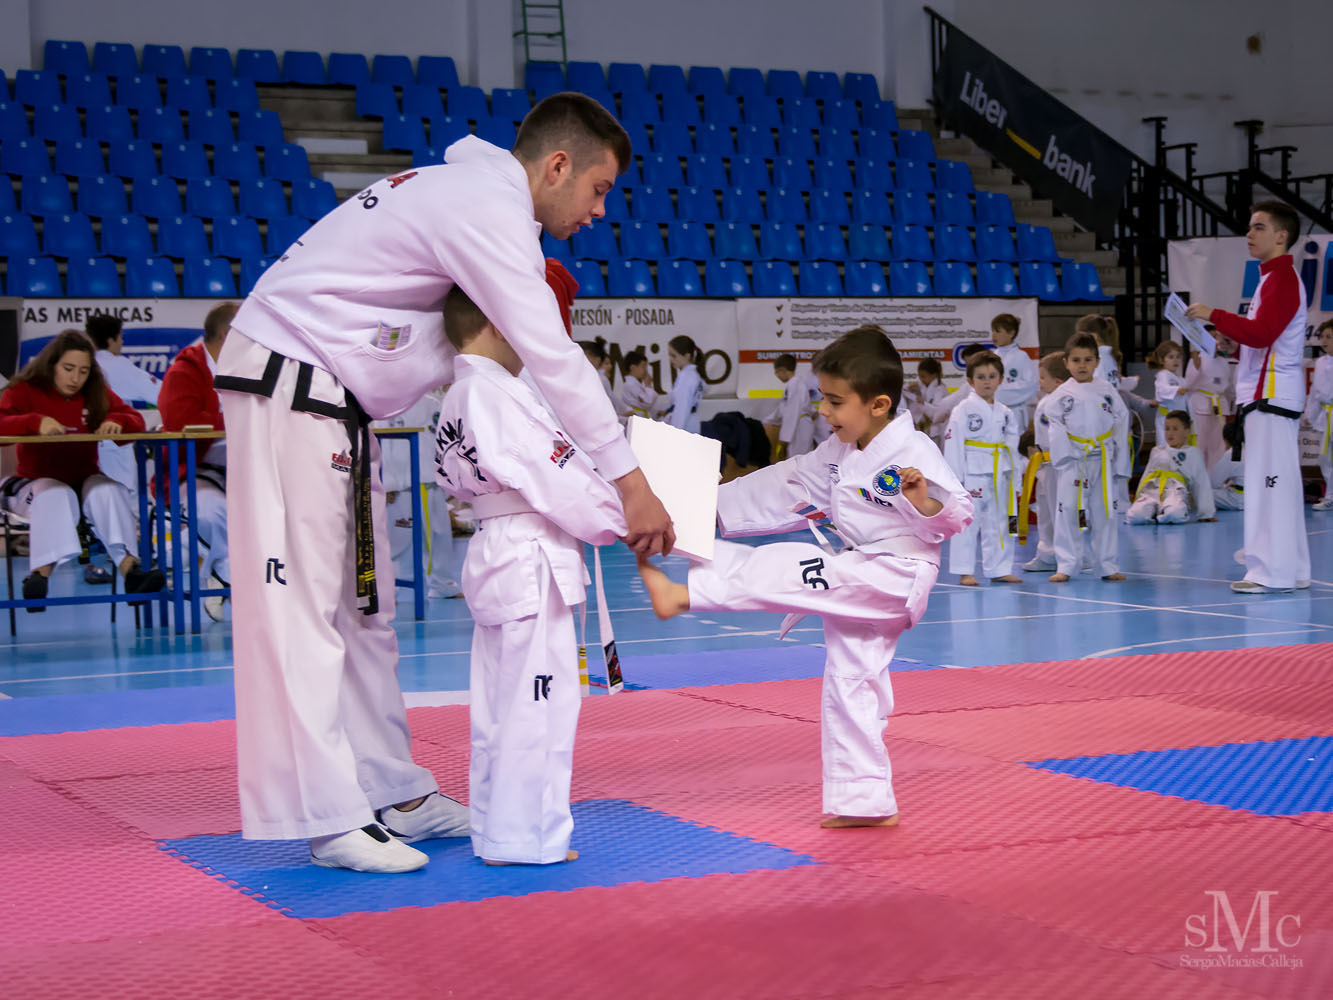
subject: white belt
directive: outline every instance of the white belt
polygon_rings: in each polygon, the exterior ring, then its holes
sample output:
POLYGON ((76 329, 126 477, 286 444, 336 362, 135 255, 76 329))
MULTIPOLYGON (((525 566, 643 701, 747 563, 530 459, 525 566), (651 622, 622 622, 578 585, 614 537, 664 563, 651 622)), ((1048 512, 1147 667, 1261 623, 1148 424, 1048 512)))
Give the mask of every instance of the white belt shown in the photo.
POLYGON ((484 520, 502 516, 530 513, 538 513, 518 490, 511 489, 496 493, 477 496, 471 502, 477 520, 484 520))

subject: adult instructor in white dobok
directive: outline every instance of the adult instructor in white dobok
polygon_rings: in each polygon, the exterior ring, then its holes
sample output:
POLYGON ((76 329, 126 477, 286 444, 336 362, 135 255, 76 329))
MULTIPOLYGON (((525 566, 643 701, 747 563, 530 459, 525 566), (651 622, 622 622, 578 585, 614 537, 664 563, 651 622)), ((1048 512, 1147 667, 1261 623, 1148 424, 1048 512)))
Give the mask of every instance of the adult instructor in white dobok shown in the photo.
POLYGON ((215 382, 223 403, 231 453, 247 459, 230 465, 228 485, 240 803, 246 839, 308 839, 315 864, 376 872, 411 871, 427 861, 409 842, 469 834, 467 808, 440 793, 430 771, 412 762, 393 623, 394 587, 376 442, 368 431, 369 420, 391 418, 452 377, 454 352, 442 332, 442 302, 453 284, 460 285, 512 344, 567 430, 621 492, 629 530, 625 541, 638 553, 669 552, 675 539, 670 520, 639 468, 596 373, 566 332, 545 275, 540 232, 562 239, 604 215, 604 198, 631 160, 631 143, 615 118, 587 96, 565 93, 542 100, 521 125, 513 153, 470 136, 448 147, 445 164, 413 169, 377 182, 321 219, 263 275, 233 321, 215 382))

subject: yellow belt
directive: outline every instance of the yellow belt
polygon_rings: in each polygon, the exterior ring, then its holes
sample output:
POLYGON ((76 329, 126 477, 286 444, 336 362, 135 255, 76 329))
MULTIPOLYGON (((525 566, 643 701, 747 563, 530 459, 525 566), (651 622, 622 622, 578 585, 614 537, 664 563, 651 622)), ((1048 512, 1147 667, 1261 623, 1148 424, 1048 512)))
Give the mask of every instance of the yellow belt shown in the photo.
MULTIPOLYGON (((1101 481, 1105 512, 1108 519, 1111 515, 1111 504, 1109 496, 1109 458, 1104 444, 1112 437, 1114 432, 1113 428, 1093 438, 1084 438, 1068 434, 1070 440, 1083 446, 1083 452, 1085 458, 1095 450, 1100 452, 1101 470, 1101 481)), ((1078 490, 1078 507, 1082 508, 1083 504, 1082 495, 1082 479, 1080 476, 1078 490)))
POLYGON ((1154 481, 1158 482, 1159 493, 1158 497, 1159 501, 1164 497, 1165 487, 1169 481, 1178 481, 1188 489, 1188 482, 1183 475, 1173 470, 1159 469, 1145 475, 1140 482, 1139 487, 1135 495, 1136 499, 1143 494, 1144 488, 1154 481))
POLYGON ((1018 519, 1018 540, 1020 545, 1026 544, 1030 521, 1030 511, 1034 493, 1037 474, 1042 464, 1049 462, 1049 451, 1038 451, 1030 457, 1024 476, 1022 488, 1018 519))
POLYGON ((1218 416, 1222 416, 1221 403, 1221 395, 1207 390, 1197 389, 1193 391, 1210 398, 1213 414, 1218 416))
POLYGON ((1333 438, 1333 404, 1320 404, 1325 413, 1325 430, 1320 454, 1325 455, 1329 454, 1330 448, 1330 443, 1333 438))
MULTIPOLYGON (((997 443, 966 439, 965 446, 984 449, 992 451, 992 472, 995 496, 998 504, 1001 489, 1000 470, 1000 459, 1002 453, 1010 458, 1010 464, 1012 468, 1012 455, 1007 444, 1001 442, 997 443)), ((1001 546, 1003 550, 1005 537, 1008 533, 1008 519, 1014 515, 1014 503, 1013 492, 1011 488, 1006 490, 1008 498, 1005 526, 1001 531, 1001 546)))

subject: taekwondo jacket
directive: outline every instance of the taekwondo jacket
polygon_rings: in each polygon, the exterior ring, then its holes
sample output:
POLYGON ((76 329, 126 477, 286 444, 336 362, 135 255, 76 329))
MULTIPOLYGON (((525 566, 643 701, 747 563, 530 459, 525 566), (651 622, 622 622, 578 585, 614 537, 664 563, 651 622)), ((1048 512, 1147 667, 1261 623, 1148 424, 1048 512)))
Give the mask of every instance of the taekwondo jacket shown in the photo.
POLYGON ((1094 373, 1094 378, 1108 382, 1113 388, 1118 389, 1120 384, 1121 374, 1112 349, 1109 345, 1098 345, 1099 361, 1094 373))
POLYGON ((969 477, 992 478, 998 465, 999 475, 1012 474, 1017 466, 1018 437, 1017 420, 1007 406, 998 402, 988 404, 974 393, 953 410, 948 423, 943 449, 944 456, 950 467, 965 485, 969 477), (970 440, 1002 446, 997 450, 987 447, 969 446, 970 440))
POLYGON ((655 415, 661 404, 661 398, 651 385, 642 383, 632 375, 625 375, 619 391, 622 408, 628 409, 630 414, 650 418, 655 415))
POLYGON ((490 358, 462 354, 454 360, 456 380, 443 400, 436 437, 435 461, 438 482, 449 493, 467 501, 515 489, 537 513, 519 513, 487 519, 469 544, 461 581, 468 607, 478 625, 492 626, 539 613, 547 568, 567 606, 585 602, 587 578, 582 543, 609 544, 627 532, 619 492, 597 473, 588 457, 562 434, 529 387, 490 358))
POLYGON ((1235 380, 1237 362, 1231 358, 1214 356, 1202 358, 1199 364, 1191 363, 1185 386, 1191 390, 1188 399, 1190 413, 1196 415, 1227 415, 1233 412, 1235 380))
POLYGON ((1305 417, 1308 423, 1321 434, 1321 453, 1327 454, 1330 444, 1330 437, 1333 437, 1333 355, 1323 355, 1318 358, 1315 363, 1305 417))
POLYGON ((1260 264, 1260 279, 1245 318, 1217 308, 1209 316, 1216 329, 1242 344, 1236 379, 1236 403, 1240 408, 1256 400, 1268 400, 1275 406, 1296 411, 1303 410, 1305 393, 1304 354, 1307 316, 1305 291, 1288 253, 1260 264))
POLYGON ((1004 378, 996 393, 996 400, 1013 410, 1025 407, 1035 398, 1038 390, 1038 371, 1036 362, 1021 348, 1015 342, 1003 347, 997 347, 994 352, 1001 360, 1004 366, 1004 378))
MULTIPOLYGON (((1177 474, 1185 479, 1189 497, 1200 518, 1210 518, 1216 515, 1212 483, 1202 455, 1196 447, 1188 445, 1178 448, 1172 448, 1164 444, 1153 448, 1140 483, 1146 482, 1153 473, 1161 471, 1177 474)), ((1148 484, 1150 497, 1158 487, 1159 477, 1148 484)), ((1144 489, 1141 484, 1139 493, 1144 489)))
POLYGON ((696 365, 690 363, 675 373, 668 397, 669 403, 663 413, 663 418, 673 426, 698 434, 700 422, 698 408, 703 395, 703 383, 696 365))
POLYGON ((1063 470, 1076 466, 1093 446, 1074 441, 1075 436, 1091 442, 1100 439, 1099 446, 1105 458, 1105 466, 1113 476, 1126 477, 1130 476, 1132 459, 1128 446, 1129 422, 1128 412, 1119 394, 1109 383, 1097 378, 1082 384, 1071 377, 1051 394, 1045 410, 1049 423, 1049 447, 1052 467, 1063 470))
MULTIPOLYGON (((43 416, 55 418, 71 433, 85 434, 95 432, 97 428, 88 426, 85 401, 82 393, 67 398, 52 389, 43 389, 27 381, 8 385, 0 397, 0 435, 38 435, 43 416)), ((98 470, 98 442, 83 442, 46 445, 18 445, 16 475, 26 479, 53 478, 75 488, 98 470)), ((118 422, 125 433, 143 432, 145 426, 143 417, 108 388, 108 408, 106 419, 118 422)))
POLYGON ((323 217, 262 276, 236 316, 232 326, 268 349, 328 371, 352 392, 370 417, 383 420, 401 413, 428 391, 452 381, 455 352, 443 332, 442 305, 449 288, 459 283, 514 348, 569 432, 610 480, 619 478, 638 466, 609 399, 579 346, 567 337, 556 299, 546 280, 546 267, 526 171, 511 153, 469 135, 446 149, 447 164, 411 169, 376 182, 323 217))
POLYGON ((125 400, 157 405, 161 382, 151 374, 133 363, 130 359, 107 350, 96 350, 94 359, 101 369, 109 387, 125 400))

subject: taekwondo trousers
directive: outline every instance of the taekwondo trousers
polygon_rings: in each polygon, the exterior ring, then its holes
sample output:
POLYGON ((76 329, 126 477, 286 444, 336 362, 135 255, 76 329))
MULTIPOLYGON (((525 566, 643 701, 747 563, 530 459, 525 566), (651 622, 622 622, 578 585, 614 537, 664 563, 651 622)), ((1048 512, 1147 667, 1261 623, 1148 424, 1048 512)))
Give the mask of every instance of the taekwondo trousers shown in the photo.
POLYGON ((1037 471, 1035 491, 1037 499, 1038 519, 1038 541, 1035 557, 1045 563, 1055 565, 1054 534, 1055 506, 1054 497, 1057 477, 1048 462, 1037 471))
POLYGON ((833 556, 814 544, 781 543, 752 547, 719 540, 712 563, 692 567, 687 578, 691 611, 736 611, 799 612, 823 617, 827 658, 821 696, 821 740, 824 812, 852 816, 889 816, 897 813, 890 760, 882 736, 894 704, 889 668, 900 634, 920 620, 939 569, 930 562, 851 550, 833 556))
MULTIPOLYGON (((398 649, 393 627, 394 587, 376 440, 370 436, 374 558, 379 610, 367 616, 358 608, 354 552, 353 479, 342 458, 353 451, 347 425, 337 418, 292 409, 300 365, 284 359, 269 397, 251 392, 221 391, 230 452, 246 459, 229 464, 227 498, 230 543, 239 784, 243 836, 248 839, 295 839, 337 834, 373 823, 375 810, 437 791, 432 773, 411 761, 409 728, 397 675, 398 649)), ((219 377, 256 379, 273 355, 233 328, 219 360, 219 377)), ((328 374, 314 368, 309 397, 321 401, 346 399, 342 387, 328 374)))
POLYGON ((61 563, 78 556, 83 549, 78 534, 81 505, 95 534, 105 544, 115 572, 121 560, 136 548, 138 523, 132 509, 129 491, 121 484, 98 472, 84 480, 77 497, 74 489, 63 482, 52 478, 40 478, 24 483, 11 479, 13 494, 5 488, 3 500, 6 509, 30 521, 30 569, 61 563))
POLYGON ((1155 522, 1163 524, 1182 524, 1191 520, 1188 488, 1184 484, 1173 480, 1162 482, 1155 480, 1145 487, 1140 486, 1140 494, 1130 507, 1125 518, 1129 524, 1141 525, 1155 522))
POLYGON ((1097 451, 1090 451, 1080 458, 1055 470, 1056 497, 1053 540, 1058 572, 1073 577, 1083 565, 1084 541, 1079 525, 1080 503, 1086 511, 1091 552, 1090 567, 1100 575, 1106 576, 1119 572, 1118 551, 1118 530, 1119 511, 1122 507, 1115 475, 1111 475, 1104 492, 1102 483, 1101 456, 1097 451))
MULTIPOLYGON (((225 490, 209 478, 201 475, 196 477, 196 510, 190 519, 199 541, 205 548, 200 577, 206 581, 212 573, 226 584, 230 582, 227 518, 227 502, 225 490)), ((179 494, 182 500, 182 510, 188 514, 187 491, 183 483, 179 487, 179 494)))
POLYGON ((1300 464, 1298 420, 1256 410, 1245 414, 1243 460, 1245 489, 1244 524, 1245 579, 1274 589, 1289 589, 1310 580, 1311 574, 1300 464))
POLYGON ((1011 488, 1009 474, 999 476, 999 500, 996 495, 996 479, 993 475, 968 474, 963 485, 972 494, 975 514, 971 523, 949 541, 949 572, 961 575, 974 575, 978 543, 980 543, 982 572, 985 576, 992 579, 1012 574, 1016 547, 1009 535, 1008 496, 1011 488))

